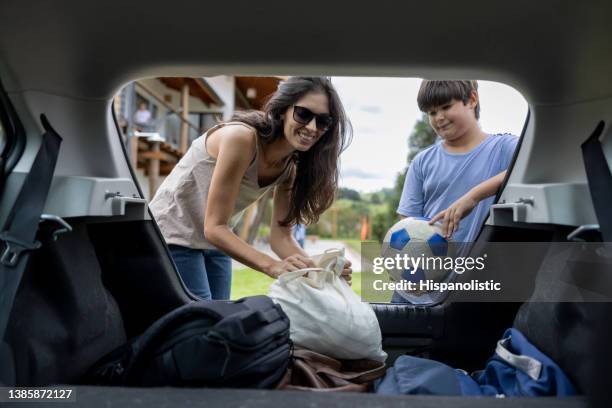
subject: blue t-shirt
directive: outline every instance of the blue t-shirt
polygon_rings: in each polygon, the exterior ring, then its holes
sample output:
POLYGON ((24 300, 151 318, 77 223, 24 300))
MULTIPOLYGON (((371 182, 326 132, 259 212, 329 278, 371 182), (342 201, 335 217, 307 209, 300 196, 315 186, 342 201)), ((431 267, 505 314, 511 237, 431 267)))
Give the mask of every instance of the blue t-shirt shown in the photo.
MULTIPOLYGON (((474 187, 508 168, 519 138, 510 134, 488 135, 481 143, 469 152, 460 154, 450 153, 442 146, 442 140, 418 154, 412 162, 408 170, 397 213, 404 216, 417 216, 431 218, 440 212, 446 209, 454 202, 474 187)), ((494 195, 477 204, 471 213, 460 222, 459 229, 452 235, 452 240, 458 242, 470 242, 475 239, 494 199, 494 195)))

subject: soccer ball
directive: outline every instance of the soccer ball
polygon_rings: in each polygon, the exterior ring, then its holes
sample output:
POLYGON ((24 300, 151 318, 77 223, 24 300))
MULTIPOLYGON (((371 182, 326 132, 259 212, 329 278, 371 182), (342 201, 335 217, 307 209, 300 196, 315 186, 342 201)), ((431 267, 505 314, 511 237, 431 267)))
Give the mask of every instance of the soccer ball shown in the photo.
MULTIPOLYGON (((381 253, 382 257, 397 259, 398 254, 402 261, 402 265, 396 265, 392 268, 387 268, 390 279, 396 282, 403 280, 415 282, 418 287, 420 281, 431 280, 441 282, 449 275, 449 271, 443 268, 443 259, 436 259, 448 256, 448 241, 444 238, 439 226, 429 224, 429 219, 421 217, 409 217, 399 221, 389 229, 383 241, 381 253), (406 264, 405 259, 409 259, 409 265, 405 268, 406 264)), ((417 289, 411 293, 417 295, 424 293, 417 289)), ((406 292, 402 291, 398 294, 407 299, 406 292)))

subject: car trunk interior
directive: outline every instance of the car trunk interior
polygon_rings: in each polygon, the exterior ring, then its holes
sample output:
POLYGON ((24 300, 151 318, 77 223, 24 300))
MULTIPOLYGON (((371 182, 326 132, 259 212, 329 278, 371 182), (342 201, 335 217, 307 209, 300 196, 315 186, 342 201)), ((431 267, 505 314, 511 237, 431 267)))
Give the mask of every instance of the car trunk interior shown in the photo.
MULTIPOLYGON (((82 376, 95 361, 128 339, 139 334, 158 318, 169 311, 192 300, 184 288, 170 261, 155 224, 151 221, 114 221, 97 218, 68 219, 74 231, 52 239, 52 226, 44 222, 39 235, 45 246, 33 256, 19 290, 6 340, 14 357, 13 363, 3 367, 7 373, 10 366, 17 368, 14 380, 17 385, 80 384, 82 376)), ((468 371, 479 370, 493 352, 497 341, 505 329, 511 327, 520 303, 503 303, 451 302, 447 301, 431 307, 396 304, 373 304, 383 335, 383 346, 390 355, 389 366, 398 355, 408 354, 431 358, 468 371)), ((489 242, 530 239, 549 242, 564 236, 566 229, 495 228, 486 226, 479 239, 489 242)), ((426 406, 440 398, 412 397, 387 399, 382 397, 378 403, 368 399, 373 404, 402 404, 413 399, 426 406)), ((245 391, 241 392, 255 401, 265 393, 280 394, 272 398, 280 402, 290 397, 279 391, 245 391)), ((524 400, 526 406, 559 406, 559 400, 542 399, 524 400)), ((179 390, 165 394, 152 390, 162 401, 169 402, 182 395, 179 390)), ((105 388, 85 387, 82 391, 94 399, 103 395, 105 388)), ((122 398, 136 398, 139 389, 121 389, 122 398)), ((350 396, 334 396, 334 404, 349 404, 350 396)), ((544 259, 529 259, 529 267, 536 271, 544 259)), ((583 399, 563 400, 567 406, 581 406, 583 399)), ((217 396, 220 391, 200 390, 203 399, 209 394, 217 396)), ((508 268, 526 267, 524 260, 517 261, 508 268)), ((447 398, 448 403, 463 404, 459 398, 447 398)), ((305 401, 316 400, 316 396, 308 396, 305 401)), ((215 406, 222 406, 221 400, 215 400, 215 406)), ((486 250, 486 243, 478 250, 486 250)))
MULTIPOLYGON (((281 1, 259 2, 173 2, 137 3, 65 1, 61 6, 42 0, 4 0, 0 6, 0 73, 3 116, 6 98, 15 108, 13 120, 23 125, 22 150, 5 176, 0 203, 0 221, 5 221, 29 171, 41 141, 40 115, 44 113, 64 140, 44 212, 67 220, 73 230, 53 238, 58 225, 41 221, 37 238, 43 246, 32 254, 17 292, 5 336, 0 345, 0 383, 19 386, 68 385, 77 391, 77 404, 89 407, 144 405, 148 406, 265 407, 269 406, 316 407, 557 407, 610 406, 595 397, 609 397, 612 353, 611 303, 560 301, 554 274, 609 270, 610 258, 598 253, 590 263, 582 261, 593 250, 578 243, 568 252, 557 249, 577 227, 597 224, 579 147, 601 120, 605 122, 604 152, 611 158, 612 91, 610 46, 612 2, 517 1, 406 2, 386 1, 351 4, 349 17, 345 3, 313 0, 308 7, 294 7, 281 1), (531 256, 490 260, 490 272, 521 279, 523 290, 539 301, 476 302, 450 296, 431 306, 374 303, 390 365, 397 356, 408 354, 434 359, 469 372, 483 368, 505 329, 514 326, 564 370, 583 396, 568 398, 480 398, 427 396, 390 396, 269 390, 108 387, 83 384, 83 375, 102 356, 141 333, 163 314, 194 300, 180 280, 127 157, 111 102, 119 89, 134 80, 164 76, 209 77, 217 75, 325 75, 445 79, 480 79, 508 84, 525 96, 530 111, 512 167, 490 216, 471 251, 472 256, 491 252, 498 243, 532 243, 540 248, 531 256)), ((602 240, 596 234, 583 237, 587 243, 602 240)))

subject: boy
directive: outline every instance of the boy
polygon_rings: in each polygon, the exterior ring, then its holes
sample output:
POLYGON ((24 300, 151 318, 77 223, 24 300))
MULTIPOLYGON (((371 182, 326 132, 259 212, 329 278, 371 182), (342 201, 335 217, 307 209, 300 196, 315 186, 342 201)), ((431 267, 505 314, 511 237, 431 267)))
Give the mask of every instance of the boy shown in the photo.
POLYGON ((418 154, 409 167, 397 212, 402 217, 416 216, 431 218, 430 224, 442 219, 442 230, 445 236, 457 242, 469 242, 474 241, 494 199, 494 195, 501 185, 517 144, 518 137, 508 134, 489 135, 483 132, 478 123, 480 108, 476 81, 435 81, 423 80, 417 99, 419 109, 428 115, 430 124, 440 138, 435 144, 418 154))

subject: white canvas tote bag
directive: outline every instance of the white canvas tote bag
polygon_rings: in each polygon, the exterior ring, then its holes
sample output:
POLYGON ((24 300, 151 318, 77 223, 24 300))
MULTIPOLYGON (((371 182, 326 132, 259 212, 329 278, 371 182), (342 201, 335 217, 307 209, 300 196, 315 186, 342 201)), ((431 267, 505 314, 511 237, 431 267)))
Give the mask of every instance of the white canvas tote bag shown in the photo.
POLYGON ((362 301, 341 276, 345 260, 344 249, 333 249, 312 258, 317 267, 283 273, 270 287, 269 296, 280 305, 290 320, 290 336, 295 345, 338 359, 369 359, 384 362, 387 355, 382 349, 382 339, 377 317, 369 304, 362 301))

